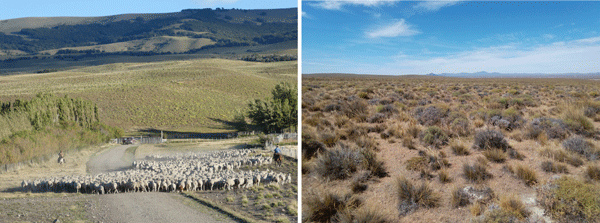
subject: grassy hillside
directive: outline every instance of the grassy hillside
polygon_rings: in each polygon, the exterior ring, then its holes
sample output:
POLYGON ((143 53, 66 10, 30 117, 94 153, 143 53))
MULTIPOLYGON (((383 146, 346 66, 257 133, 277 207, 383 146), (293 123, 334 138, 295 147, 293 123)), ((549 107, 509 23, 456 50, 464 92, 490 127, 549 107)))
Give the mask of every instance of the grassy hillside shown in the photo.
MULTIPOLYGON (((103 48, 108 52, 130 51, 135 52, 168 52, 177 53, 191 51, 195 52, 201 49, 217 47, 246 46, 262 45, 283 42, 297 39, 297 9, 251 10, 231 10, 219 9, 215 10, 208 9, 188 9, 175 13, 149 14, 129 14, 100 17, 86 17, 26 18, 6 20, 0 21, 0 50, 5 55, 14 53, 16 57, 21 51, 33 55, 45 55, 57 52, 51 50, 67 49, 85 50, 90 48, 80 49, 76 47, 98 46, 100 51, 95 53, 102 53, 103 48), (171 41, 179 42, 172 46, 171 41)), ((74 53, 90 53, 88 52, 70 52, 74 53)))
POLYGON ((230 130, 229 126, 221 121, 232 120, 236 113, 247 107, 246 105, 250 100, 268 97, 272 88, 280 82, 297 83, 297 61, 270 63, 262 63, 220 59, 196 59, 192 60, 145 63, 120 63, 88 67, 52 73, 0 76, 0 101, 11 101, 16 99, 31 98, 38 92, 52 93, 60 96, 66 94, 72 97, 78 97, 89 100, 98 105, 100 121, 109 125, 123 128, 126 132, 150 128, 178 131, 220 132, 230 130))

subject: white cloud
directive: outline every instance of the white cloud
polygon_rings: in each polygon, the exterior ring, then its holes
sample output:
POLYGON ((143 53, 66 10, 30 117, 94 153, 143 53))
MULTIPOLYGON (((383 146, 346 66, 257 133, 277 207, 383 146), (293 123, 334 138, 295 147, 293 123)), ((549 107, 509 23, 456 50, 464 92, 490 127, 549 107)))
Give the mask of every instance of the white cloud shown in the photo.
POLYGON ((436 11, 444 7, 446 7, 454 5, 460 2, 462 0, 452 0, 440 1, 434 0, 436 1, 427 1, 419 2, 416 6, 415 4, 414 8, 419 9, 424 9, 430 11, 436 11))
POLYGON ((370 31, 366 32, 367 37, 371 38, 388 37, 408 36, 412 36, 421 33, 417 30, 412 28, 412 26, 406 23, 404 19, 400 20, 384 26, 378 27, 370 31))
POLYGON ((302 13, 302 17, 305 18, 309 19, 313 19, 313 16, 310 15, 303 11, 302 13))
POLYGON ((548 39, 552 39, 556 36, 549 34, 545 34, 544 33, 543 38, 548 39))
POLYGON ((423 59, 410 59, 402 57, 395 57, 396 61, 392 64, 388 64, 388 69, 392 70, 396 73, 453 73, 485 71, 490 72, 513 73, 585 73, 600 72, 600 37, 594 37, 595 38, 582 39, 565 42, 557 42, 545 45, 540 45, 527 49, 515 44, 483 48, 467 51, 460 52, 449 56, 423 59))
POLYGON ((327 0, 319 2, 310 5, 312 5, 312 6, 330 10, 338 10, 342 9, 342 6, 347 5, 358 5, 371 7, 392 4, 402 0, 327 0))

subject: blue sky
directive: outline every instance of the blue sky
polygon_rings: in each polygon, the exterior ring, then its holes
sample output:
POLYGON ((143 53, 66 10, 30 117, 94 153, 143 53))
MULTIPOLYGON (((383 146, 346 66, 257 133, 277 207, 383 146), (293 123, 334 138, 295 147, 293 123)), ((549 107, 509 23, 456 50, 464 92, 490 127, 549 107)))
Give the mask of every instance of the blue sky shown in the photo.
POLYGON ((302 1, 302 44, 302 73, 349 73, 372 74, 412 74, 476 72, 527 73, 600 73, 600 1, 575 2, 571 1, 549 2, 513 2, 431 1, 417 2, 386 0, 364 0, 360 1, 302 1))
POLYGON ((295 0, 170 0, 166 1, 152 0, 69 0, 65 1, 47 0, 0 0, 0 20, 27 17, 45 17, 68 16, 80 16, 84 17, 93 16, 101 16, 132 13, 154 13, 177 12, 183 9, 196 8, 211 8, 222 7, 228 9, 234 8, 249 9, 265 9, 298 7, 298 2, 295 0))

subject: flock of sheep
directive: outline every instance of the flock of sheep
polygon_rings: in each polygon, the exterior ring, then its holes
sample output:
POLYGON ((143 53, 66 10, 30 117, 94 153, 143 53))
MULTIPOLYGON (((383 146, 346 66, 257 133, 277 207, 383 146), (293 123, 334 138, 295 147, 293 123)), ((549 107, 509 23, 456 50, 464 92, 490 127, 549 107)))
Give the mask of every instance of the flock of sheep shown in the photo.
POLYGON ((244 171, 236 170, 243 166, 258 166, 272 163, 272 157, 265 157, 261 155, 251 156, 252 150, 230 150, 199 154, 186 154, 166 156, 155 155, 147 156, 145 160, 133 162, 133 168, 128 170, 98 174, 94 176, 89 175, 57 177, 22 182, 23 191, 40 192, 64 192, 105 194, 109 193, 132 192, 162 192, 212 190, 228 190, 240 188, 248 188, 254 185, 277 183, 278 184, 291 183, 292 179, 291 174, 278 173, 271 170, 261 171, 244 171))

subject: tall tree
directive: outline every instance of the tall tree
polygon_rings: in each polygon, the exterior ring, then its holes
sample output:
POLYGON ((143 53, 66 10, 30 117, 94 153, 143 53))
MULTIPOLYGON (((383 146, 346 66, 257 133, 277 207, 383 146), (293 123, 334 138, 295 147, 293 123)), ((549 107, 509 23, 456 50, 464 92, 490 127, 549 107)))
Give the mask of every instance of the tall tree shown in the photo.
POLYGON ((297 107, 298 100, 297 99, 297 87, 293 86, 289 83, 282 82, 276 86, 272 91, 272 98, 265 100, 257 99, 253 102, 249 103, 248 117, 252 119, 252 123, 254 124, 266 132, 280 132, 285 129, 292 127, 297 127, 298 118, 297 117, 298 112, 297 107))

